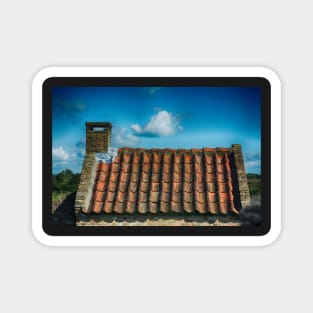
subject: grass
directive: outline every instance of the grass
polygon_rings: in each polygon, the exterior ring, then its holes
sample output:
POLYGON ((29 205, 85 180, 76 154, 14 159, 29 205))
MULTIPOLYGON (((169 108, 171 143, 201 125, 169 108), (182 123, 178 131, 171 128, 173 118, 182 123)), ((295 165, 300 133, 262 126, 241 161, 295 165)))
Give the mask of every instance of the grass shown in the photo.
POLYGON ((62 203, 72 192, 73 191, 54 191, 56 190, 52 191, 52 213, 55 212, 55 211, 62 203))
POLYGON ((255 196, 260 194, 261 192, 261 175, 257 174, 253 174, 249 173, 248 175, 247 173, 248 187, 249 185, 250 194, 251 196, 255 196))

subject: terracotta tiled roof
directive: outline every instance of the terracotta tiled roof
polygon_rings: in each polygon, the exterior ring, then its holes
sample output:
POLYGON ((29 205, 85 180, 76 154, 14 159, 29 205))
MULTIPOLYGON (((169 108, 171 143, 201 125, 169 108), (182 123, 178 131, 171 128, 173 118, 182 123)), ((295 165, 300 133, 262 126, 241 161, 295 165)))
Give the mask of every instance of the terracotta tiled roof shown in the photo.
POLYGON ((131 213, 191 213, 226 214, 230 213, 239 214, 235 203, 239 203, 235 184, 236 178, 234 174, 230 149, 224 148, 213 149, 209 148, 185 150, 181 149, 176 150, 170 149, 144 149, 120 148, 112 164, 98 163, 92 199, 88 209, 83 213, 131 213))

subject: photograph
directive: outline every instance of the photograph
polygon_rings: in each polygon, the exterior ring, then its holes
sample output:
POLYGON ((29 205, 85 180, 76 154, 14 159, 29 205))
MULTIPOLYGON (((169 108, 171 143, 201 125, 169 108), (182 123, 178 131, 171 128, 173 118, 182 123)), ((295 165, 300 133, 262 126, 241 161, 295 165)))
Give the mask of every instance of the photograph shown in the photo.
POLYGON ((52 129, 52 221, 54 225, 89 226, 205 226, 209 227, 261 225, 261 88, 256 86, 54 86, 51 91, 52 129))

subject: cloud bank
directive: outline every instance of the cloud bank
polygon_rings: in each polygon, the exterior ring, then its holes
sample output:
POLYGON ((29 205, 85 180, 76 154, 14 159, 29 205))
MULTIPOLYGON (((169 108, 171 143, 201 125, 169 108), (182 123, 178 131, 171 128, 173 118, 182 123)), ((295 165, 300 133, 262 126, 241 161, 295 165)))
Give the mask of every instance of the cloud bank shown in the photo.
POLYGON ((179 124, 179 119, 171 113, 165 110, 160 110, 157 114, 152 116, 147 124, 141 127, 139 124, 131 124, 131 128, 136 136, 157 137, 168 136, 173 135, 184 128, 179 124))
POLYGON ((260 153, 249 153, 249 152, 244 154, 244 158, 245 164, 246 173, 261 173, 261 158, 260 153))
POLYGON ((62 146, 58 146, 60 147, 54 148, 52 150, 52 155, 54 160, 59 161, 67 161, 69 159, 70 155, 66 152, 62 146))
POLYGON ((113 127, 112 129, 112 133, 111 146, 114 147, 126 147, 124 146, 130 147, 134 147, 137 145, 138 141, 138 137, 135 136, 128 131, 127 130, 126 128, 117 127, 113 127))

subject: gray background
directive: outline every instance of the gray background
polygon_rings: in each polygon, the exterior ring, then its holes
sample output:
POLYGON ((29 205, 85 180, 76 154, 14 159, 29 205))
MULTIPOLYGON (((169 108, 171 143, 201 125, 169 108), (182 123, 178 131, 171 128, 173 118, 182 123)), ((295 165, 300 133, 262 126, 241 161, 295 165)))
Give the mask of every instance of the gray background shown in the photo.
POLYGON ((312 191, 312 163, 311 159, 312 99, 312 9, 309 1, 155 1, 64 1, 2 1, 0 7, 1 56, 0 60, 1 120, 1 241, 1 296, 0 307, 2 312, 87 312, 93 310, 112 312, 209 312, 267 312, 282 310, 312 312, 310 283, 312 279, 312 191), (271 246, 260 248, 51 248, 40 245, 33 237, 31 231, 31 80, 39 69, 52 65, 256 65, 271 67, 280 75, 283 86, 283 230, 278 240, 271 246))

